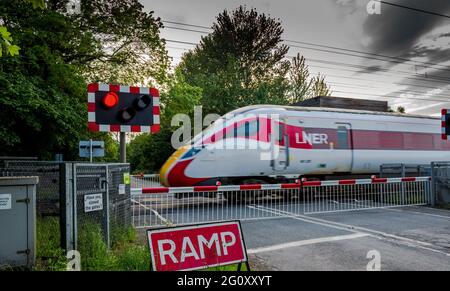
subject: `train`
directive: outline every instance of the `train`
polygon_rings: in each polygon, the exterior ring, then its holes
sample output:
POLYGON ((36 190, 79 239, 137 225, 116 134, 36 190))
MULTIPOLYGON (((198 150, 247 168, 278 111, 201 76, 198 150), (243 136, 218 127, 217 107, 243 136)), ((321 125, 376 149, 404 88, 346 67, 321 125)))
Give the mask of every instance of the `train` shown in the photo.
POLYGON ((235 110, 218 119, 210 126, 191 140, 188 144, 177 149, 160 169, 160 180, 163 185, 172 187, 206 185, 249 184, 284 183, 304 178, 321 179, 325 177, 359 175, 371 175, 379 173, 380 166, 387 163, 428 164, 433 161, 450 160, 450 141, 443 140, 441 134, 441 119, 424 116, 396 113, 330 108, 263 105, 254 105, 235 110))

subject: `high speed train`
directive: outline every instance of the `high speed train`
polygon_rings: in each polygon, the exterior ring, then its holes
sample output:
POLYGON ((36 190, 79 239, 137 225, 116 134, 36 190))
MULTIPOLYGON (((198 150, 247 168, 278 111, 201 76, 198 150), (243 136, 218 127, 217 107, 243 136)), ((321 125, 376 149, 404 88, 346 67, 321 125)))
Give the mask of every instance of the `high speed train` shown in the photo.
POLYGON ((160 179, 165 186, 185 186, 225 184, 245 184, 286 182, 305 177, 315 177, 319 179, 332 175, 350 175, 375 174, 379 172, 380 165, 388 163, 423 164, 441 160, 450 160, 450 141, 441 140, 441 122, 439 118, 392 113, 326 108, 258 105, 237 109, 219 119, 192 140, 189 144, 178 149, 166 162, 160 170, 160 179))

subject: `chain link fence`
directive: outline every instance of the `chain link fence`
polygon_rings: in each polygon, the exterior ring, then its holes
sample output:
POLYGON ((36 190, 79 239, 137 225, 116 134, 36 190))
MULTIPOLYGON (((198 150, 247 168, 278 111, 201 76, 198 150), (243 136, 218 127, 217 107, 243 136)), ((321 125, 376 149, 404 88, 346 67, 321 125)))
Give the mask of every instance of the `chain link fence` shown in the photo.
POLYGON ((131 188, 142 188, 153 187, 157 187, 161 186, 160 178, 160 174, 140 174, 136 175, 132 175, 131 178, 131 188))
POLYGON ((433 193, 435 193, 436 201, 432 201, 441 204, 445 204, 450 205, 450 162, 434 162, 430 165, 432 169, 433 193))
POLYGON ((37 207, 36 211, 38 218, 38 239, 43 230, 55 240, 60 242, 61 247, 68 250, 78 249, 78 244, 83 243, 87 248, 97 238, 102 240, 109 247, 121 232, 126 232, 132 225, 130 197, 130 168, 129 164, 80 163, 74 162, 42 161, 5 158, 0 158, 0 176, 39 176, 39 182, 37 188, 36 203, 37 207))
POLYGON ((129 176, 130 168, 128 164, 109 164, 108 166, 109 180, 108 187, 109 197, 109 211, 110 235, 112 242, 132 225, 131 204, 130 194, 131 190, 130 180, 129 176))
POLYGON ((96 239, 92 236, 98 235, 105 242, 109 245, 109 226, 107 208, 108 204, 107 185, 107 167, 103 165, 75 164, 74 178, 76 182, 75 195, 76 198, 74 202, 76 211, 74 219, 75 223, 74 227, 76 242, 75 246, 77 250, 79 243, 82 247, 87 247, 89 241, 96 239))
POLYGON ((60 172, 61 162, 45 162, 29 160, 14 160, 4 159, 0 161, 0 176, 39 176, 39 183, 37 186, 36 206, 38 215, 43 216, 59 216, 60 210, 59 200, 60 186, 60 172))

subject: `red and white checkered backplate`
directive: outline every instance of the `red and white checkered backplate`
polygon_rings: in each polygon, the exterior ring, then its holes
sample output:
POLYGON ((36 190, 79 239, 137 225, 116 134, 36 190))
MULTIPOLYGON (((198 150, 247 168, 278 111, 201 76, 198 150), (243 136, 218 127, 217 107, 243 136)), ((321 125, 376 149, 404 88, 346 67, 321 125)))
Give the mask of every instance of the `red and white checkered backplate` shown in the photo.
POLYGON ((140 132, 155 133, 160 130, 160 99, 159 92, 156 88, 138 87, 95 83, 88 85, 88 127, 90 131, 111 132, 140 132), (153 98, 153 125, 149 126, 135 125, 116 125, 98 124, 96 123, 95 106, 95 92, 99 92, 97 91, 130 93, 139 94, 150 94, 153 98))
POLYGON ((442 109, 441 126, 442 139, 445 140, 446 140, 450 139, 450 135, 447 135, 446 130, 446 115, 450 112, 446 109, 442 109))

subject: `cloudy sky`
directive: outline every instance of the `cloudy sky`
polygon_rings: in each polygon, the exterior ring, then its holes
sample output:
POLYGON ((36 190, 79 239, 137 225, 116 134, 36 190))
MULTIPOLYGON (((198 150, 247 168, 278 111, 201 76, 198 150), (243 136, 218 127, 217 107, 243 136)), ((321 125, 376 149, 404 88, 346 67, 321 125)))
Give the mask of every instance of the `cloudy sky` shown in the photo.
MULTIPOLYGON (((369 0, 279 0, 275 1, 259 0, 238 1, 234 0, 141 0, 147 10, 154 10, 156 16, 161 17, 165 25, 161 35, 167 40, 168 49, 174 65, 179 62, 182 54, 199 42, 203 32, 207 33, 218 14, 225 9, 231 10, 241 5, 246 5, 281 21, 285 31, 283 37, 290 47, 289 56, 300 53, 306 57, 312 75, 322 73, 332 88, 334 96, 383 100, 388 100, 391 107, 404 106, 408 113, 431 115, 438 115, 441 108, 450 107, 450 17, 439 16, 381 3, 381 14, 369 14, 367 8, 369 0)), ((385 0, 388 2, 450 16, 450 0, 385 0)))

